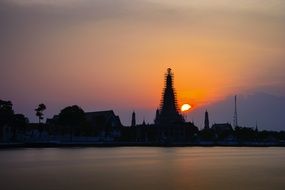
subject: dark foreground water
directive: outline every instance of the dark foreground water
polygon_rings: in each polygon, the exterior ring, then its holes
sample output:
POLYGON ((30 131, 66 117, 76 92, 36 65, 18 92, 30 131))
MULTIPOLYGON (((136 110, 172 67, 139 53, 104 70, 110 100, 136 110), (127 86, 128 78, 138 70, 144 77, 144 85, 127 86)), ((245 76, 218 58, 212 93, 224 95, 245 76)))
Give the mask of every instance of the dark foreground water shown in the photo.
POLYGON ((120 148, 54 148, 32 149, 0 150, 0 189, 6 190, 11 189, 41 190, 60 189, 72 190, 85 189, 89 190, 106 189, 130 189, 134 190, 141 189, 191 189, 195 190, 204 189, 227 189, 231 190, 236 189, 240 190, 243 189, 285 190, 285 148, 236 148, 226 147, 208 148, 198 147, 168 148, 140 147, 124 147, 120 148))

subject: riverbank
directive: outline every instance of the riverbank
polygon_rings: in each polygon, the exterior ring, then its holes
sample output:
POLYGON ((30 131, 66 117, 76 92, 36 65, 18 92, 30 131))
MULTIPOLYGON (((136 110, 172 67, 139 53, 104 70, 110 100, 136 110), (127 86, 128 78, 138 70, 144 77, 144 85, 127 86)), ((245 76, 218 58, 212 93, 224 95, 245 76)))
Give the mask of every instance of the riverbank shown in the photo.
POLYGON ((215 142, 211 142, 189 143, 158 143, 136 142, 83 142, 66 142, 62 143, 54 142, 30 142, 28 143, 0 143, 0 149, 21 148, 49 148, 72 147, 111 147, 150 147, 285 147, 285 143, 250 143, 235 143, 215 142))

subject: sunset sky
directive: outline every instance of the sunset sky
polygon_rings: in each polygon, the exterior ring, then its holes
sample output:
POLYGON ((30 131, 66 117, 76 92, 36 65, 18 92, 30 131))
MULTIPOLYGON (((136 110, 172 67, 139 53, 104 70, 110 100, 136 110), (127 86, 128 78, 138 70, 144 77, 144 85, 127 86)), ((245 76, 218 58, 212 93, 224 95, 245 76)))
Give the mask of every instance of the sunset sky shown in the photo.
POLYGON ((144 117, 147 122, 153 123, 155 110, 159 105, 164 84, 164 75, 168 67, 172 68, 174 75, 174 82, 179 104, 188 103, 194 107, 187 117, 201 125, 204 110, 209 108, 211 122, 232 122, 233 106, 223 110, 219 105, 232 105, 233 95, 238 93, 241 103, 239 107, 241 125, 253 126, 257 121, 263 129, 284 129, 285 113, 280 106, 285 104, 285 0, 132 0, 0 0, 0 99, 12 100, 15 110, 28 116, 31 121, 35 121, 34 108, 40 103, 47 104, 46 116, 50 117, 69 105, 78 104, 86 111, 95 111, 113 109, 125 125, 129 125, 132 111, 137 111, 139 123, 144 117), (254 109, 247 115, 247 106, 254 109))

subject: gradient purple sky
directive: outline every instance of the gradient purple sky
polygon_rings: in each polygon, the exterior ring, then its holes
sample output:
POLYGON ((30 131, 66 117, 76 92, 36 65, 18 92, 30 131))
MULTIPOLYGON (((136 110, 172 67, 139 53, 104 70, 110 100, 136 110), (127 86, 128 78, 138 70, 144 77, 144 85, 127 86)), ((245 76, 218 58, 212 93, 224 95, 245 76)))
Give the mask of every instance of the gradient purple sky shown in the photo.
POLYGON ((209 109, 211 122, 232 122, 233 106, 233 94, 239 94, 240 125, 255 127, 256 121, 261 129, 271 129, 284 130, 285 116, 283 109, 285 105, 285 0, 218 0, 214 2, 210 0, 83 0, 79 1, 73 0, 1 0, 0 5, 0 74, 1 99, 12 100, 15 110, 28 116, 31 121, 35 121, 34 108, 41 102, 47 104, 46 118, 56 114, 65 106, 78 104, 86 111, 92 111, 114 109, 125 125, 129 125, 132 110, 136 110, 139 123, 145 118, 147 122, 153 122, 155 110, 159 105, 163 82, 164 73, 168 67, 172 67, 175 77, 174 82, 178 97, 179 104, 188 103, 194 106, 187 118, 194 121, 201 128, 205 109, 209 109))

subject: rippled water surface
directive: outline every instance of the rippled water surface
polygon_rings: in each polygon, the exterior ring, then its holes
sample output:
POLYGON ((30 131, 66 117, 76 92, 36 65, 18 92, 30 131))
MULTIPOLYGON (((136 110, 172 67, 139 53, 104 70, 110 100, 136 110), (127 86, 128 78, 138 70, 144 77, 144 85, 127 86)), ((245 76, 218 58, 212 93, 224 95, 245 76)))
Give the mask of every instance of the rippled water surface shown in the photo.
POLYGON ((41 190, 60 189, 75 190, 80 189, 84 190, 107 189, 188 189, 247 189, 256 190, 264 189, 285 190, 285 148, 261 148, 199 147, 167 148, 141 147, 123 147, 119 148, 59 148, 25 149, 0 150, 0 188, 4 190, 9 189, 25 189, 29 190, 34 189, 41 190))

